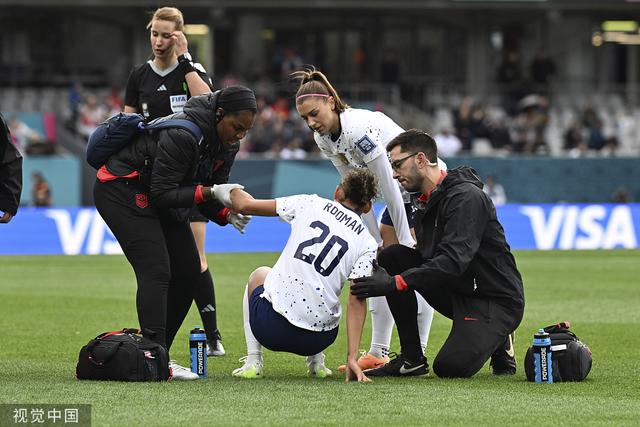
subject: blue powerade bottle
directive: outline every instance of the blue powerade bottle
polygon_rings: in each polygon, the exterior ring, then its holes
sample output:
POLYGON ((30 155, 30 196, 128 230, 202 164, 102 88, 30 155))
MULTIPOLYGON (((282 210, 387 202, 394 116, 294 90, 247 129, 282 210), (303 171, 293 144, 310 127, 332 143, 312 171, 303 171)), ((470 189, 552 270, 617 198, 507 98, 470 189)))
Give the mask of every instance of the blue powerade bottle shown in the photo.
POLYGON ((190 333, 189 339, 190 353, 190 363, 191 371, 197 374, 201 378, 207 378, 206 337, 205 331, 199 327, 195 327, 190 333))
POLYGON ((535 383, 553 383, 552 355, 551 348, 551 340, 549 334, 544 329, 540 329, 534 336, 533 345, 533 355, 534 363, 535 383))

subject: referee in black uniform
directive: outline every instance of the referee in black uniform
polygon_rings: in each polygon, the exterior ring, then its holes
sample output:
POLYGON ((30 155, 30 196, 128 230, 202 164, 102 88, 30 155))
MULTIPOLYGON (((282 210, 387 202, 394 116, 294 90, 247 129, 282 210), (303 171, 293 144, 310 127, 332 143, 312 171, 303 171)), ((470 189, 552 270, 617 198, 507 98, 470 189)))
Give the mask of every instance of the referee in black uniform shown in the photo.
MULTIPOLYGON (((150 40, 153 57, 144 64, 134 67, 128 79, 125 97, 125 112, 133 113, 137 112, 142 113, 146 120, 150 120, 181 112, 186 101, 193 95, 208 93, 212 91, 212 81, 201 64, 195 63, 189 53, 187 40, 183 32, 184 20, 181 11, 173 7, 162 7, 155 11, 147 27, 150 31, 150 40)), ((198 248, 200 263, 200 273, 195 290, 195 299, 207 336, 207 353, 211 356, 223 356, 225 352, 218 329, 214 285, 208 266, 204 248, 206 235, 206 225, 208 221, 197 209, 193 207, 190 218, 191 226, 198 248)))
POLYGON ((366 376, 425 376, 428 372, 428 364, 421 351, 416 318, 417 305, 414 290, 420 293, 434 309, 453 321, 451 332, 434 360, 433 369, 439 377, 472 377, 490 357, 494 375, 515 374, 516 363, 513 351, 513 334, 522 319, 524 308, 524 296, 522 280, 492 202, 482 190, 483 185, 472 168, 461 167, 445 172, 437 164, 436 142, 424 132, 413 129, 396 136, 387 146, 395 177, 408 192, 414 193, 413 203, 417 210, 414 215, 417 249, 393 245, 380 252, 378 259, 380 266, 370 277, 355 280, 350 292, 362 298, 386 295, 398 330, 402 354, 381 367, 365 371, 366 376))

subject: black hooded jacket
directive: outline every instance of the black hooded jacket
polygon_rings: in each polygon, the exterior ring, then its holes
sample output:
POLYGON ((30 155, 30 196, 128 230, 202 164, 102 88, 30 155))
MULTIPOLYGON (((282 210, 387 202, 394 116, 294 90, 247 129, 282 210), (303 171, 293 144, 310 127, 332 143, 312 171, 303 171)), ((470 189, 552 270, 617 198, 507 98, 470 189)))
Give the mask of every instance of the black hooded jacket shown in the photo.
POLYGON ((422 197, 414 197, 413 203, 418 209, 414 216, 414 224, 417 240, 417 248, 425 261, 421 266, 405 271, 402 276, 409 286, 414 289, 422 284, 434 283, 444 283, 457 293, 509 300, 517 304, 524 305, 524 294, 522 280, 509 246, 506 241, 503 229, 497 218, 495 208, 489 197, 482 190, 483 185, 474 170, 469 167, 459 167, 449 171, 441 183, 437 185, 426 200, 422 197))
POLYGON ((0 210, 10 213, 12 215, 16 215, 20 201, 22 189, 22 157, 17 148, 13 145, 7 124, 0 114, 0 210))
MULTIPOLYGON (((183 111, 157 120, 172 118, 188 119, 196 123, 203 132, 203 139, 199 144, 190 132, 183 129, 173 128, 151 131, 140 136, 133 142, 109 158, 106 164, 108 171, 114 175, 123 177, 135 172, 142 173, 141 180, 148 183, 151 205, 161 210, 168 211, 178 220, 185 221, 188 215, 188 209, 194 205, 196 189, 198 184, 209 186, 228 182, 230 171, 239 147, 239 143, 225 147, 219 140, 215 126, 216 94, 209 94, 190 98, 185 105, 183 111)), ((208 218, 220 224, 226 224, 226 219, 219 215, 225 208, 217 199, 198 204, 199 210, 208 218)))

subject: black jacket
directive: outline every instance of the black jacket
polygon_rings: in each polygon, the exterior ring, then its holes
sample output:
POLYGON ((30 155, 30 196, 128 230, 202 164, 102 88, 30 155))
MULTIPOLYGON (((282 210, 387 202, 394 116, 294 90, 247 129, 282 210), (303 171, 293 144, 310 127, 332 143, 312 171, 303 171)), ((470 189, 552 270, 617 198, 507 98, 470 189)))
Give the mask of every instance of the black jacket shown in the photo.
POLYGON ((16 215, 20 200, 22 188, 22 163, 23 159, 20 153, 12 142, 8 127, 2 116, 0 114, 0 210, 10 213, 12 215, 16 215))
MULTIPOLYGON (((170 210, 175 218, 182 221, 186 220, 189 208, 193 206, 197 183, 209 186, 228 182, 231 167, 239 148, 239 143, 226 147, 220 142, 215 127, 215 94, 209 94, 190 98, 185 105, 184 111, 159 120, 170 118, 179 118, 191 120, 199 126, 203 133, 203 139, 199 144, 189 131, 177 128, 162 129, 143 134, 109 159, 106 164, 107 170, 117 176, 125 176, 135 171, 140 172, 144 181, 148 182, 150 199, 151 204, 159 209, 170 210)), ((216 216, 224 209, 222 204, 214 199, 198 205, 198 209, 208 218, 220 224, 225 224, 227 219, 216 216)))
POLYGON ((410 287, 431 282, 445 283, 457 293, 509 300, 524 305, 524 294, 521 276, 516 266, 515 260, 506 241, 503 229, 497 218, 495 208, 489 197, 482 190, 483 185, 473 169, 469 167, 460 167, 449 171, 440 184, 436 186, 425 202, 423 197, 414 197, 414 203, 418 209, 414 216, 414 223, 417 240, 417 248, 426 261, 421 266, 404 272, 402 276, 410 287))

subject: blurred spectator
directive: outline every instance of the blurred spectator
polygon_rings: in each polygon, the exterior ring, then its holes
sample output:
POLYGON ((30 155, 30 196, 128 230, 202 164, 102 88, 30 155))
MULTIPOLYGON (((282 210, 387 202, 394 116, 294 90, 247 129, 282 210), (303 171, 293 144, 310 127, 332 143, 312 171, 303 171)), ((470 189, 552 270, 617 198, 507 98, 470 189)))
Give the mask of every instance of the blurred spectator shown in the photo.
POLYGON ((586 142, 589 149, 597 151, 601 150, 605 144, 605 138, 603 132, 603 122, 596 110, 590 104, 583 110, 581 119, 586 131, 586 142))
POLYGON ((472 98, 466 96, 461 103, 457 111, 454 112, 454 124, 457 136, 458 136, 462 144, 462 151, 470 151, 473 140, 473 134, 472 130, 473 126, 472 121, 472 98))
POLYGON ((496 207, 498 206, 506 204, 507 200, 505 191, 502 185, 496 181, 493 175, 487 175, 484 185, 483 190, 491 199, 496 207))
POLYGON ((453 113, 454 117, 454 124, 457 136, 460 140, 462 144, 462 151, 471 151, 474 138, 484 138, 489 136, 486 120, 486 115, 484 109, 481 104, 476 104, 471 97, 465 97, 462 101, 458 109, 453 113))
POLYGON ((619 139, 615 136, 611 136, 606 139, 603 147, 600 151, 600 155, 610 157, 616 156, 619 146, 619 139))
POLYGON ((532 154, 548 154, 549 150, 545 138, 546 128, 549 120, 548 113, 548 103, 545 97, 534 95, 529 95, 518 102, 518 113, 513 121, 512 132, 513 152, 532 154))
POLYGON ((83 87, 81 81, 74 81, 71 86, 69 90, 68 96, 69 110, 70 112, 69 123, 67 123, 67 127, 75 131, 77 130, 77 123, 79 119, 79 115, 80 109, 83 99, 83 87))
POLYGON ((613 193, 611 197, 611 201, 614 203, 629 203, 633 201, 633 199, 631 193, 627 187, 625 186, 619 186, 613 193))
POLYGON ((489 130, 489 139, 492 147, 497 150, 511 151, 513 147, 512 146, 511 136, 508 128, 504 119, 500 118, 491 120, 488 126, 489 130))
POLYGON ((262 153, 264 158, 271 159, 276 159, 280 158, 281 151, 283 150, 284 145, 280 139, 275 139, 277 140, 273 140, 267 150, 262 153))
POLYGON ((87 94, 83 103, 80 108, 80 114, 77 130, 83 137, 88 138, 98 125, 107 118, 108 112, 105 106, 99 103, 96 95, 92 93, 87 94))
POLYGON ((287 160, 301 160, 306 158, 307 154, 302 147, 302 141, 298 138, 292 138, 289 142, 280 152, 280 158, 287 160))
POLYGON ((292 48, 285 48, 284 57, 282 60, 280 68, 281 68, 281 77, 284 79, 288 79, 291 73, 299 70, 303 68, 304 63, 300 55, 292 48))
POLYGON ((115 87, 110 89, 107 95, 105 100, 106 104, 106 107, 109 111, 107 116, 112 116, 122 111, 124 107, 124 101, 122 97, 122 93, 121 89, 115 87))
POLYGON ((278 97, 271 107, 272 111, 277 115, 284 120, 288 118, 290 110, 289 103, 288 99, 282 97, 278 97))
POLYGON ((515 112, 516 105, 518 101, 522 96, 523 84, 523 77, 519 60, 519 54, 515 51, 510 51, 505 54, 502 62, 498 68, 497 79, 501 86, 501 90, 503 94, 503 105, 510 116, 515 112))
POLYGON ((450 128, 447 126, 442 126, 440 132, 433 137, 437 145, 437 149, 440 156, 445 158, 452 157, 458 154, 462 148, 462 144, 460 140, 456 135, 452 133, 450 128))
POLYGON ((51 206, 51 191, 48 183, 40 172, 34 172, 32 175, 32 205, 40 207, 47 207, 51 206))
POLYGON ((229 86, 241 84, 242 83, 240 79, 235 75, 231 73, 224 75, 220 80, 220 88, 224 88, 229 86))
POLYGON ((10 118, 10 120, 8 125, 14 145, 19 149, 21 153, 28 153, 32 151, 30 147, 36 144, 44 143, 44 136, 38 132, 31 128, 17 117, 10 118))
POLYGON ((585 143, 584 136, 584 129, 579 121, 574 121, 570 126, 565 132, 563 136, 563 149, 565 150, 575 157, 586 151, 587 147, 585 143))
POLYGON ((394 50, 390 48, 386 48, 384 51, 380 67, 381 67, 381 83, 391 83, 395 84, 399 83, 399 63, 396 55, 394 50))
POLYGON ((531 81, 534 86, 533 88, 535 92, 543 95, 547 95, 549 91, 549 86, 551 79, 556 73, 556 65, 552 58, 542 50, 538 50, 530 64, 529 69, 531 81))
POLYGON ((352 69, 355 70, 357 79, 360 80, 364 78, 366 73, 366 53, 363 47, 357 47, 352 53, 352 69))

